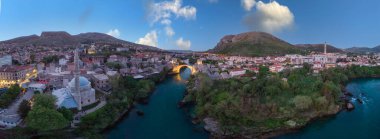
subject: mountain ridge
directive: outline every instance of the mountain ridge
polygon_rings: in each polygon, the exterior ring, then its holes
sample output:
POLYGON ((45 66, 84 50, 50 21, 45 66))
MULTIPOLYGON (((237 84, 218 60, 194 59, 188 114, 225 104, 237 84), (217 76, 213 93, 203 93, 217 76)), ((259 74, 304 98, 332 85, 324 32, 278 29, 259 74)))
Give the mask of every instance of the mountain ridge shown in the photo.
MULTIPOLYGON (((289 54, 308 54, 313 52, 316 53, 324 53, 324 44, 292 44, 285 41, 271 34, 263 32, 247 32, 234 35, 226 35, 220 39, 220 40, 214 48, 208 50, 207 52, 219 54, 233 55, 250 56, 277 56, 289 54)), ((329 44, 327 46, 327 53, 346 53, 346 51, 329 44)), ((380 52, 380 45, 379 50, 380 52)))
MULTIPOLYGON (((293 45, 295 46, 310 52, 316 52, 323 53, 324 51, 324 45, 326 44, 297 44, 293 45)), ((328 53, 345 53, 345 51, 332 45, 328 44, 326 46, 327 49, 326 49, 328 53)))
POLYGON ((380 45, 370 48, 371 47, 352 47, 344 49, 346 52, 359 54, 372 53, 380 53, 380 45))
POLYGON ((32 35, 17 37, 12 39, 1 41, 0 40, 0 45, 7 46, 27 46, 34 45, 49 46, 56 47, 60 46, 77 45, 85 43, 98 43, 96 42, 102 43, 119 44, 123 44, 129 47, 140 48, 138 49, 157 50, 162 50, 160 49, 155 47, 144 45, 138 44, 131 42, 119 39, 109 35, 102 33, 92 32, 82 33, 74 35, 72 35, 64 31, 44 31, 42 32, 41 32, 40 36, 36 35, 32 35))
POLYGON ((275 56, 289 54, 299 54, 304 53, 304 50, 298 48, 291 44, 272 35, 268 33, 262 32, 246 32, 241 34, 231 35, 227 35, 222 38, 216 46, 215 48, 208 50, 208 52, 220 54, 232 55, 253 56, 268 56, 266 55, 275 56))

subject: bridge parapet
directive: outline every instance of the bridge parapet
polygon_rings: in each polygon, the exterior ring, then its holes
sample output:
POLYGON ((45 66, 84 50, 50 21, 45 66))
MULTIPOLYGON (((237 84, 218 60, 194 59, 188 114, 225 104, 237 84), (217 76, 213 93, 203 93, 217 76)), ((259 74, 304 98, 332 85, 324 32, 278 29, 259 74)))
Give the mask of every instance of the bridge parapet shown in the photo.
POLYGON ((180 69, 184 67, 188 67, 191 71, 191 74, 195 74, 197 72, 196 68, 192 67, 194 66, 186 65, 177 65, 173 67, 172 72, 176 74, 180 73, 180 69))

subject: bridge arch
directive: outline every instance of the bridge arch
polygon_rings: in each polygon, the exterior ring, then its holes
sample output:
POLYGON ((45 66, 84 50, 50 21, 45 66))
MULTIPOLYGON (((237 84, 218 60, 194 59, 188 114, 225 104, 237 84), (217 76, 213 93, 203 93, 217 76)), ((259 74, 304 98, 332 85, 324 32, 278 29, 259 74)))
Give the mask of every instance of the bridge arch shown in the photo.
POLYGON ((197 72, 196 68, 192 67, 194 66, 186 65, 177 65, 173 67, 172 72, 176 74, 180 73, 180 69, 184 67, 186 67, 190 69, 191 70, 191 74, 195 74, 197 72))

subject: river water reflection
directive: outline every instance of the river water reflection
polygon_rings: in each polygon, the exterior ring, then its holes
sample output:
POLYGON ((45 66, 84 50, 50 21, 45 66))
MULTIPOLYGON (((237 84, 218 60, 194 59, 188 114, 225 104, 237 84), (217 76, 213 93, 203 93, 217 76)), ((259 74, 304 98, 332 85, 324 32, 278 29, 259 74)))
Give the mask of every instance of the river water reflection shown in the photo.
POLYGON ((204 131, 202 127, 192 124, 189 114, 186 110, 177 108, 177 104, 183 97, 185 90, 185 81, 190 77, 191 73, 190 69, 187 68, 182 70, 180 74, 172 76, 170 76, 157 86, 156 89, 150 98, 148 105, 142 105, 138 104, 124 119, 106 133, 107 138, 114 139, 124 138, 129 139, 206 139, 209 137, 208 133, 204 131), (139 116, 135 113, 138 109, 144 112, 144 116, 139 116))

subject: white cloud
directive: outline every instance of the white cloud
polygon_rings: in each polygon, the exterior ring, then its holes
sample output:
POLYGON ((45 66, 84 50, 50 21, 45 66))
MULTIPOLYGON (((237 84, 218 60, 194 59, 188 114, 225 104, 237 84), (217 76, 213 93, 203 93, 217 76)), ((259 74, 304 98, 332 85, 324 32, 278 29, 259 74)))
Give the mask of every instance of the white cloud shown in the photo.
POLYGON ((196 17, 196 8, 191 6, 186 6, 186 7, 179 9, 177 13, 177 17, 183 17, 188 20, 191 19, 195 19, 196 17))
POLYGON ((178 18, 183 18, 187 20, 194 19, 196 18, 196 14, 197 10, 195 7, 191 6, 183 6, 182 4, 182 0, 173 0, 171 1, 166 1, 155 3, 150 3, 148 7, 148 16, 150 20, 151 23, 153 24, 160 21, 161 20, 163 20, 171 18, 172 16, 176 16, 178 18))
POLYGON ((191 41, 189 40, 183 40, 182 36, 181 38, 180 38, 176 41, 176 45, 181 49, 185 50, 189 50, 191 46, 191 41))
POLYGON ((161 21, 161 24, 166 25, 171 25, 172 21, 168 19, 165 19, 161 21))
POLYGON ((107 34, 116 38, 120 37, 120 33, 121 34, 119 30, 117 29, 112 29, 108 31, 107 34))
POLYGON ((1 13, 1 9, 2 11, 1 6, 2 8, 1 4, 1 0, 0 1, 0 15, 1 13))
POLYGON ((143 38, 139 38, 136 42, 136 43, 144 45, 152 46, 157 47, 158 45, 158 36, 156 31, 154 30, 152 31, 151 31, 144 36, 143 38))
POLYGON ((167 26, 163 29, 165 29, 165 32, 168 37, 173 37, 171 36, 175 35, 175 32, 172 27, 168 26, 167 26))
POLYGON ((294 22, 294 16, 290 9, 286 6, 281 5, 275 1, 269 3, 265 3, 261 1, 260 1, 256 3, 256 10, 255 12, 250 14, 245 17, 244 22, 251 30, 262 31, 263 31, 271 33, 281 31, 288 28, 292 27, 292 26, 294 22))
MULTIPOLYGON (((147 16, 149 21, 152 26, 157 23, 161 24, 165 32, 166 36, 171 37, 175 35, 176 33, 172 26, 174 19, 178 19, 180 18, 186 20, 195 20, 196 18, 197 10, 194 6, 184 5, 182 0, 166 0, 164 1, 157 2, 151 1, 147 6, 147 16)), ((152 33, 148 33, 144 38, 140 38, 138 42, 156 42, 154 43, 149 43, 152 44, 156 44, 157 46, 157 38, 155 39, 151 39, 155 37, 152 33), (149 41, 151 40, 156 40, 154 41, 149 41)), ((185 41, 181 38, 175 42, 177 46, 178 46, 183 49, 189 49, 191 45, 191 41, 185 41)), ((207 0, 210 2, 216 2, 219 0, 207 0)))
POLYGON ((243 7, 246 11, 251 11, 251 9, 255 6, 256 2, 255 0, 241 0, 241 3, 243 7))

